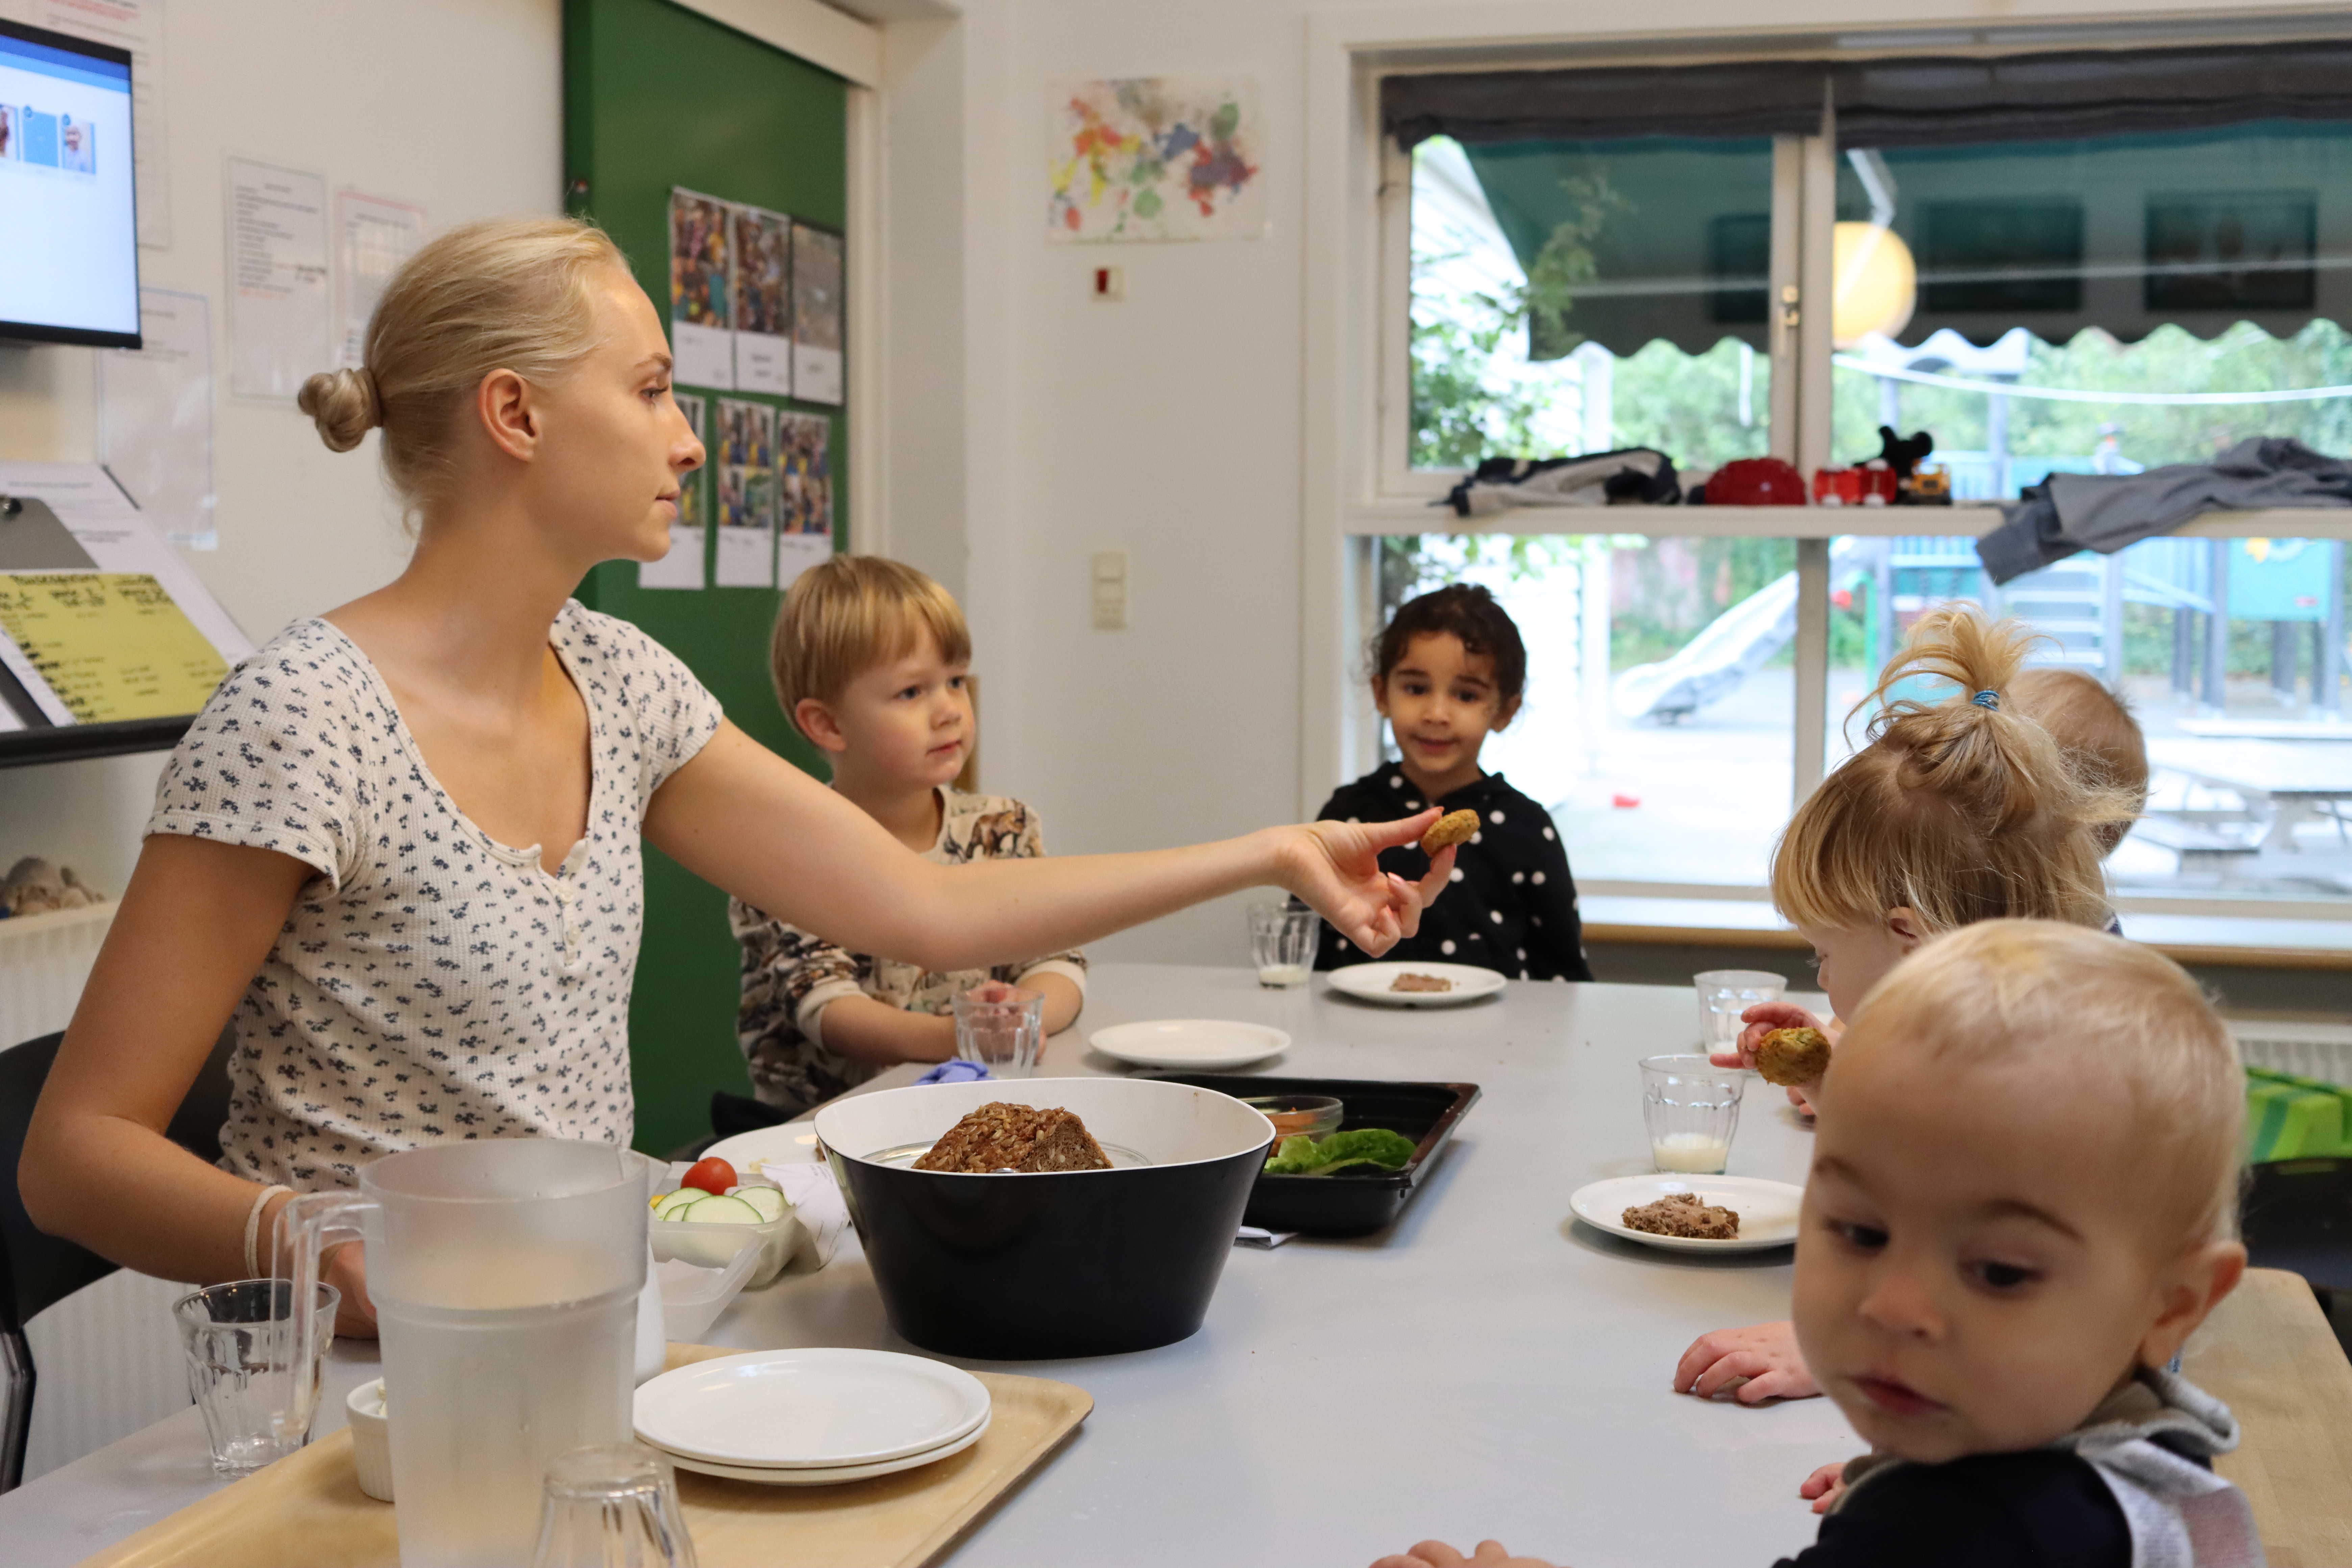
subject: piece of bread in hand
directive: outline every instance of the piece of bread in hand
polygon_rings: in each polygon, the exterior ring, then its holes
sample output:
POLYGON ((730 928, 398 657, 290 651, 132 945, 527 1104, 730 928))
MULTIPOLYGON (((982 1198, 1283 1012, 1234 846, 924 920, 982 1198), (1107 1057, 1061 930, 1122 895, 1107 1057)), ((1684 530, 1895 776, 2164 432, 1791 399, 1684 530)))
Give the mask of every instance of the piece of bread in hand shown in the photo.
POLYGON ((1768 1081, 1781 1087, 1800 1087, 1817 1081, 1824 1075, 1830 1059, 1831 1043, 1822 1032, 1811 1027, 1782 1028, 1768 1033, 1755 1049, 1756 1069, 1768 1081))
POLYGON ((1421 847, 1426 854, 1433 856, 1444 848, 1466 842, 1478 829, 1479 818, 1475 810, 1461 809, 1444 815, 1428 829, 1421 840, 1421 847))

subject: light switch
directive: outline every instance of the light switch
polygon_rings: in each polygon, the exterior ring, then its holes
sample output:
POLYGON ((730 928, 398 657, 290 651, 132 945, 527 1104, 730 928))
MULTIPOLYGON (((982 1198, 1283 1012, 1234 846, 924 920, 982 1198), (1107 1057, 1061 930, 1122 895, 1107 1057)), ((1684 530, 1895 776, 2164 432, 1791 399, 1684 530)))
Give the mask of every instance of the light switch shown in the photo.
POLYGON ((1098 300, 1117 302, 1124 300, 1124 268, 1120 265, 1096 266, 1092 270, 1092 296, 1098 300))
POLYGON ((1091 591, 1093 627, 1099 630, 1119 630, 1127 627, 1128 570, 1127 554, 1122 551, 1097 552, 1092 558, 1091 591))

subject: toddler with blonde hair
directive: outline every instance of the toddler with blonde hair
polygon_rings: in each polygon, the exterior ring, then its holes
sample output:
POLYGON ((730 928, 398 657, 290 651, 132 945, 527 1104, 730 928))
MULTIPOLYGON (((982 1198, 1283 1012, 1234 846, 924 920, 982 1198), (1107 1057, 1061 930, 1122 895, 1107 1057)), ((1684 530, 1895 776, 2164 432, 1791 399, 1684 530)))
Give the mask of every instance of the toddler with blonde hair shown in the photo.
MULTIPOLYGON (((2010 684, 2010 699, 2015 710, 2040 723, 2054 741, 2075 776, 2092 785, 2117 791, 2130 804, 2135 817, 2146 804, 2150 772, 2144 734, 2124 700, 2094 677, 2078 669, 2045 666, 2022 669, 2010 684)), ((2130 829, 2131 818, 2114 818, 2098 824, 2096 834, 2105 854, 2112 854, 2130 829)))
MULTIPOLYGON (((2210 1467, 2239 1439, 2228 1409, 2165 1366, 2242 1276, 2246 1253, 2232 1234, 2243 1109, 2241 1072, 2228 1032, 2188 974, 2159 954, 2077 925, 1999 919, 1939 938, 1904 963, 1860 1007, 1822 1083, 1818 1136, 1801 1216, 1795 1268, 1796 1329, 1809 1363, 1872 1452, 1843 1466, 1817 1541, 1785 1568, 1876 1565, 2255 1568, 2264 1560, 2246 1498, 2210 1467)), ((1429 1542, 1381 1568, 1452 1568, 1461 1554, 1429 1542)), ((1490 1542, 1478 1563, 1510 1560, 1490 1542)))

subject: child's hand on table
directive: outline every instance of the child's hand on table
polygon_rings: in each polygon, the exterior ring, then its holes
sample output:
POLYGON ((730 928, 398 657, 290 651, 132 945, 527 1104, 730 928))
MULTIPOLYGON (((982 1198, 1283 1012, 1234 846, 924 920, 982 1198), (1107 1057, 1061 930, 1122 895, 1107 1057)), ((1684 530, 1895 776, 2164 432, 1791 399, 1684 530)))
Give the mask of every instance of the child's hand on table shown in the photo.
POLYGON ((1433 806, 1410 817, 1378 825, 1325 821, 1281 831, 1286 835, 1278 851, 1282 886, 1321 913, 1348 940, 1374 958, 1417 931, 1422 910, 1433 902, 1450 879, 1457 851, 1449 847, 1433 857, 1428 873, 1417 883, 1381 871, 1378 858, 1383 850, 1416 843, 1443 813, 1433 806))
POLYGON ((1825 1514, 1833 1505, 1843 1490, 1843 1475, 1847 1462, 1840 1461, 1820 1467, 1800 1486, 1800 1497, 1811 1500, 1814 1514, 1825 1514))
POLYGON ((1798 1349, 1791 1322, 1782 1321, 1704 1334, 1685 1352, 1675 1369, 1674 1386, 1676 1391, 1711 1399, 1742 1378, 1734 1396, 1740 1403, 1755 1405, 1772 1398, 1796 1399, 1817 1396, 1821 1392, 1798 1349))
MULTIPOLYGON (((1841 1030, 1833 1020, 1823 1020, 1794 1004, 1778 1001, 1757 1004, 1741 1014, 1745 1025, 1733 1051, 1710 1055, 1711 1065, 1727 1068, 1737 1067, 1752 1070, 1756 1068, 1755 1052, 1768 1034, 1782 1028, 1810 1027, 1821 1031, 1834 1043, 1841 1030)), ((1814 1115, 1814 1108, 1802 1088, 1790 1087, 1786 1091, 1790 1102, 1807 1117, 1814 1115)))
POLYGON ((1474 1554, 1466 1557, 1444 1542, 1426 1541, 1412 1547, 1405 1553, 1381 1558, 1371 1568, 1555 1568, 1552 1564, 1538 1559, 1511 1555, 1500 1542, 1490 1540, 1480 1542, 1474 1554))

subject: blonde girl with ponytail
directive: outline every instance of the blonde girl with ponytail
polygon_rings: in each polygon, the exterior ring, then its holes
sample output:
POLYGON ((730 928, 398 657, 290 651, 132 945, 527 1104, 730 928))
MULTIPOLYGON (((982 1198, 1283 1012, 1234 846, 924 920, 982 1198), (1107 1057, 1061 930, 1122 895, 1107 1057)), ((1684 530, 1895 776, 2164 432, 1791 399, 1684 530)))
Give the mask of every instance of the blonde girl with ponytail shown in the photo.
MULTIPOLYGON (((1927 613, 1856 710, 1884 702, 1868 725, 1869 742, 1830 774, 1796 811, 1775 848, 1770 879, 1775 906, 1811 947, 1834 1016, 1826 1021, 1790 1003, 1751 1006, 1736 1051, 1715 1058, 1718 1066, 1750 1066, 1765 1034, 1785 1027, 1816 1027, 1833 1039, 1870 991, 1923 942, 1960 927, 1993 919, 2041 919, 2104 930, 2112 919, 2102 868, 2103 856, 2137 812, 2139 796, 2068 762, 2057 742, 2010 698, 2037 637, 2017 621, 1992 622, 1965 604, 1927 613), (1896 688, 1922 677, 1952 688, 1937 701, 1894 697, 1896 688)), ((1734 1388, 1743 1404, 1819 1394, 1786 1321, 1706 1333, 1682 1354, 1674 1387, 1707 1397, 1734 1388)), ((1811 1100, 1796 1087, 1789 1098, 1810 1116, 1811 1100)))
MULTIPOLYGON (((1215 845, 1144 854, 931 864, 862 811, 741 733, 684 665, 632 625, 585 609, 570 595, 599 562, 662 556, 685 479, 706 455, 671 395, 672 361, 659 315, 602 231, 565 218, 475 223, 432 240, 391 281, 370 322, 362 367, 311 377, 299 402, 336 453, 376 436, 384 475, 415 529, 414 557, 394 583, 286 629, 228 676, 166 765, 139 862, 31 1122, 18 1179, 34 1223, 126 1266, 172 1280, 216 1281, 267 1272, 273 1216, 292 1190, 346 1185, 377 1155, 442 1140, 546 1135, 628 1144, 633 1133, 627 1006, 643 927, 643 842, 746 902, 852 951, 892 952, 936 972, 979 967, 1070 947, 1250 885, 1284 886, 1373 953, 1410 933, 1452 868, 1446 852, 1419 885, 1381 874, 1379 852, 1419 838, 1436 813, 1391 824, 1276 827, 1215 845), (163 1131, 226 1025, 234 1029, 231 1112, 216 1169, 172 1144, 163 1131)), ((357 1247, 333 1258, 345 1334, 373 1331, 357 1247)))

